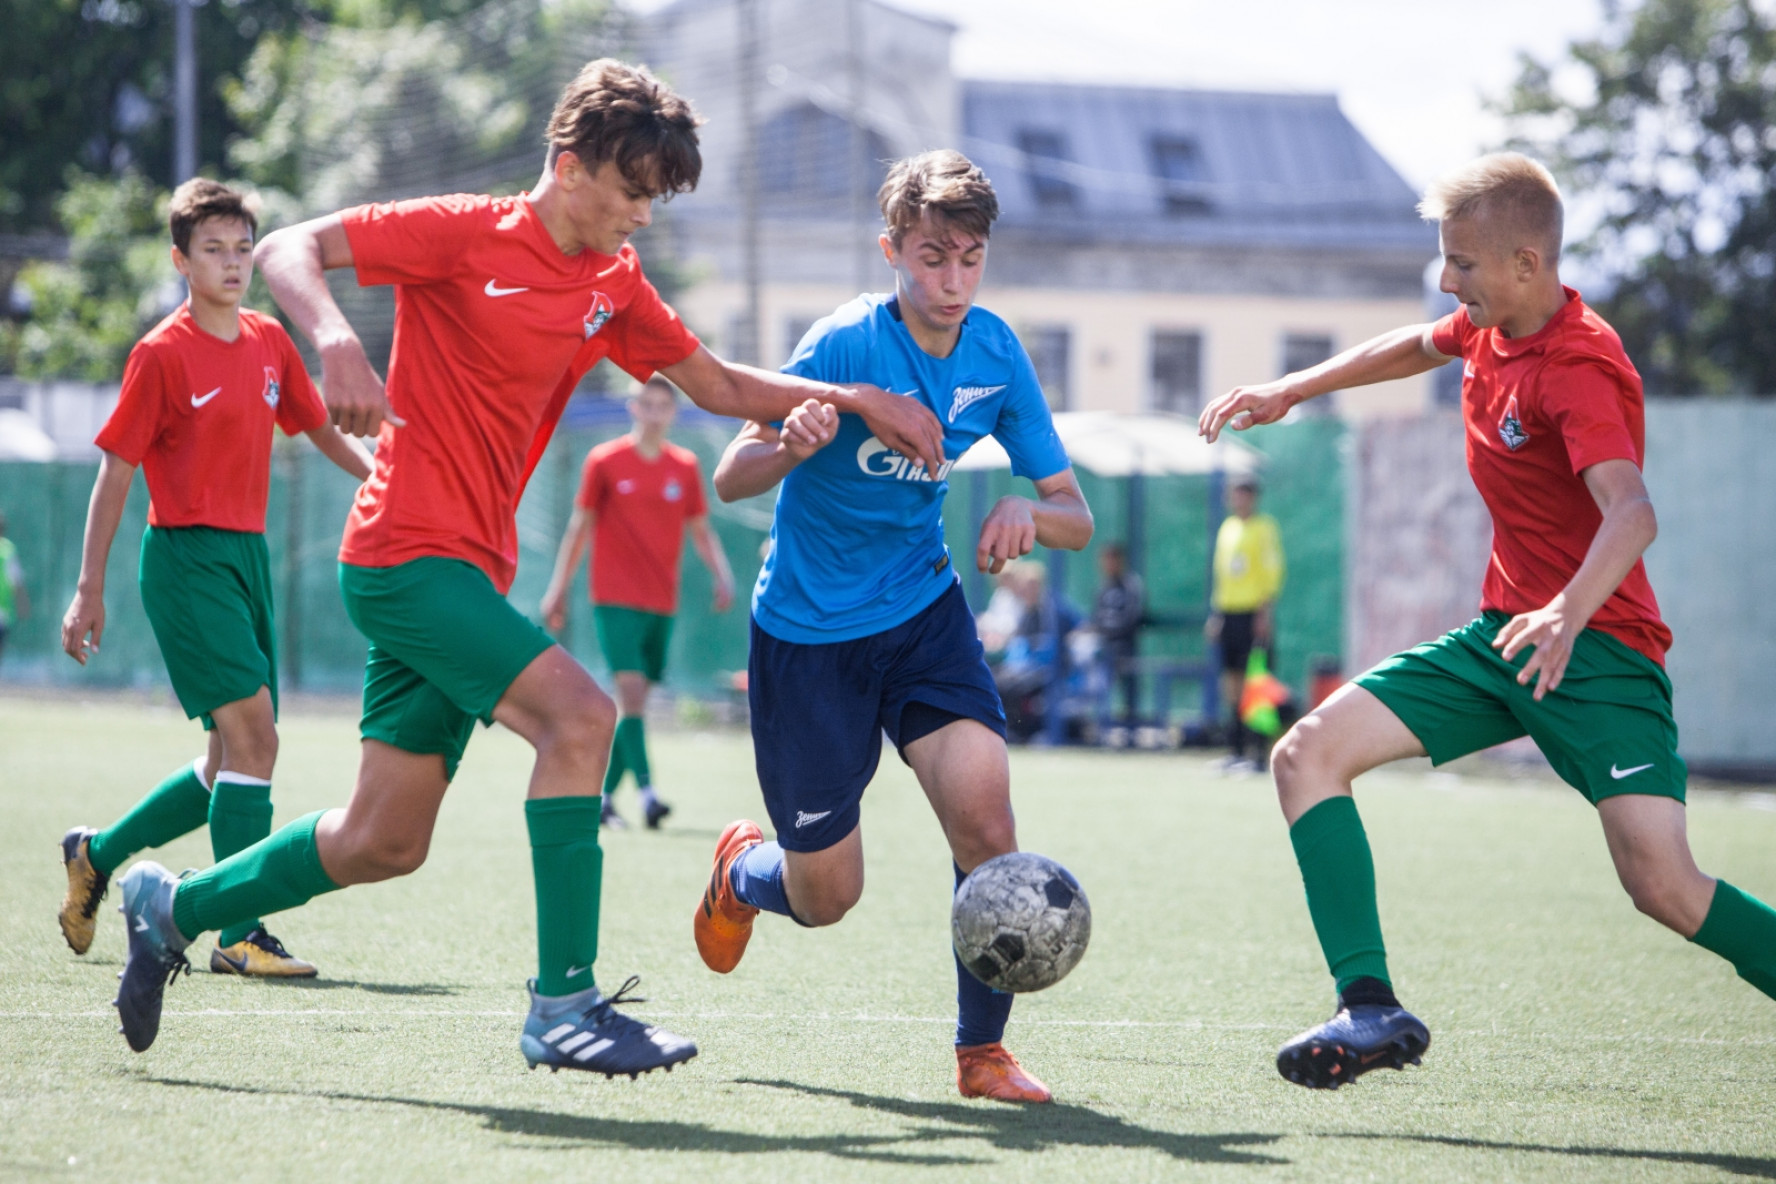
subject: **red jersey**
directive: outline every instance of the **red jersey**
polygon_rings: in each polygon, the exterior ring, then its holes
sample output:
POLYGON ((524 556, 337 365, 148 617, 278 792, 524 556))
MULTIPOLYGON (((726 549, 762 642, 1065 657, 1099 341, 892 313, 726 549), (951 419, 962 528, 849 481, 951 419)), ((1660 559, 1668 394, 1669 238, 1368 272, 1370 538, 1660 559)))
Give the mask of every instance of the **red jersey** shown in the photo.
POLYGON ((361 488, 346 525, 339 559, 362 567, 388 567, 428 555, 462 559, 482 569, 503 594, 515 577, 518 555, 515 513, 527 477, 573 385, 604 356, 641 381, 689 356, 699 343, 644 277, 634 250, 626 244, 617 255, 562 254, 527 198, 458 195, 362 206, 341 213, 360 285, 396 285, 395 332, 387 382, 389 403, 407 427, 382 426, 371 479, 361 488))
POLYGON ((274 424, 290 435, 325 426, 330 419, 292 341, 277 319, 244 308, 239 311, 239 335, 228 342, 200 328, 183 304, 133 347, 126 365, 119 403, 94 441, 98 447, 144 469, 150 495, 149 524, 164 527, 202 526, 263 534, 269 485, 269 466, 274 424))
POLYGON ((651 461, 640 453, 632 438, 625 436, 593 448, 585 460, 576 505, 594 515, 590 594, 594 604, 622 606, 665 615, 676 613, 684 522, 708 513, 697 458, 693 452, 665 441, 661 455, 651 461))
MULTIPOLYGON (((1567 303, 1540 331, 1512 340, 1495 329, 1476 329, 1464 308, 1438 321, 1432 339, 1439 352, 1464 358, 1463 401, 1468 467, 1493 520, 1493 547, 1482 595, 1482 608, 1517 614, 1542 608, 1566 586, 1581 565, 1603 518, 1580 473, 1605 460, 1625 459, 1644 465, 1644 404, 1641 380, 1612 328, 1567 287, 1567 303)), ((1673 639, 1663 622, 1642 561, 1637 563, 1588 623, 1660 664, 1673 639)))

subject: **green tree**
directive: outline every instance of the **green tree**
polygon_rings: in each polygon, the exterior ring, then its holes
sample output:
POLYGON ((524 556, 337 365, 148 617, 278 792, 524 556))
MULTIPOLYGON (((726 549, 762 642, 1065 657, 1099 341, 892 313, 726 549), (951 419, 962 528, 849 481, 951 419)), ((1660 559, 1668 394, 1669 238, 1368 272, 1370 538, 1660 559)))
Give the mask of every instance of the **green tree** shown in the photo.
POLYGON ((1514 145, 1543 156, 1568 185, 1570 208, 1597 219, 1595 229, 1573 248, 1608 277, 1607 293, 1595 304, 1619 331, 1650 392, 1681 395, 1737 391, 1776 395, 1776 89, 1776 14, 1762 0, 1643 0, 1637 4, 1606 3, 1606 27, 1598 37, 1573 44, 1560 62, 1523 59, 1518 79, 1501 109, 1515 126, 1514 145))
POLYGON ((73 378, 94 381, 117 380, 130 350, 142 333, 184 297, 183 285, 171 263, 164 223, 167 195, 136 172, 109 179, 75 173, 55 211, 71 240, 66 262, 29 264, 18 277, 31 309, 23 323, 0 325, 0 357, 22 376, 33 378, 73 378))

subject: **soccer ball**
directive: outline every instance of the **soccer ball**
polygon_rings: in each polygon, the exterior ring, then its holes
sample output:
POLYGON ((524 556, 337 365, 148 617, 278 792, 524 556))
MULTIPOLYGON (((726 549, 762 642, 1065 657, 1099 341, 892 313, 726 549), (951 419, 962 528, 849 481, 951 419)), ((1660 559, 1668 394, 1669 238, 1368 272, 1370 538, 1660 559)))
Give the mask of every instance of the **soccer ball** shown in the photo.
POLYGON ((1091 907, 1076 878, 1057 862, 1035 853, 1019 852, 999 856, 980 865, 966 877, 953 898, 952 931, 954 949, 963 966, 988 986, 1010 992, 1029 992, 1048 988, 1065 977, 1084 955, 1091 933, 1091 907))

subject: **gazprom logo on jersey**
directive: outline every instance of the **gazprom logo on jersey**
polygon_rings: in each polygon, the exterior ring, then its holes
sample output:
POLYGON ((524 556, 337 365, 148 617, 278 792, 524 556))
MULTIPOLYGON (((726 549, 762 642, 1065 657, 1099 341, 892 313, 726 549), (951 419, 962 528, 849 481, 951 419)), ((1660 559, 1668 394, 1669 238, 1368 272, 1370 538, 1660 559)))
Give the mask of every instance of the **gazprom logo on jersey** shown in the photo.
POLYGON ((893 450, 872 435, 860 445, 857 454, 858 467, 867 475, 905 481, 923 482, 944 481, 955 463, 947 459, 934 477, 928 473, 921 461, 908 458, 893 450))
POLYGON ((953 402, 948 414, 948 422, 954 423, 961 412, 974 403, 1006 389, 1004 384, 993 386, 957 386, 953 393, 953 402))

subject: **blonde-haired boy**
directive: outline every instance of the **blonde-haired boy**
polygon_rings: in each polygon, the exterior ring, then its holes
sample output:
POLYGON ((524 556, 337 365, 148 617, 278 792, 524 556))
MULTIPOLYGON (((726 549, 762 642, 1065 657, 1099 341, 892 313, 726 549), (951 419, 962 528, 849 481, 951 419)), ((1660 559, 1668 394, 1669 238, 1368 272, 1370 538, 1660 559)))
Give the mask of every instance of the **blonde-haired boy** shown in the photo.
POLYGON ((1373 1068, 1415 1064, 1429 1044, 1428 1028, 1400 1006, 1391 988, 1378 916, 1372 858, 1350 791, 1355 776, 1397 758, 1429 755, 1436 764, 1525 735, 1531 735, 1560 776, 1595 804, 1620 880, 1640 911, 1731 962, 1746 981, 1776 998, 1776 910, 1697 869, 1686 838, 1685 778, 1663 658, 1671 643, 1640 558, 1658 530, 1643 480, 1644 414, 1641 380, 1612 328, 1557 278, 1563 214, 1558 186, 1543 165, 1516 153, 1481 157, 1431 185, 1419 210, 1439 225, 1444 264, 1440 287, 1462 303, 1449 317, 1380 335, 1319 365, 1260 386, 1235 388, 1206 407, 1199 424, 1206 437, 1280 419, 1294 404, 1331 390, 1415 375, 1461 357, 1468 466, 1493 518, 1494 537, 1479 619, 1362 673, 1289 731, 1273 755, 1276 781, 1318 935, 1340 996, 1336 1015, 1282 1046, 1277 1067, 1286 1078, 1311 1088, 1333 1088, 1373 1068))

